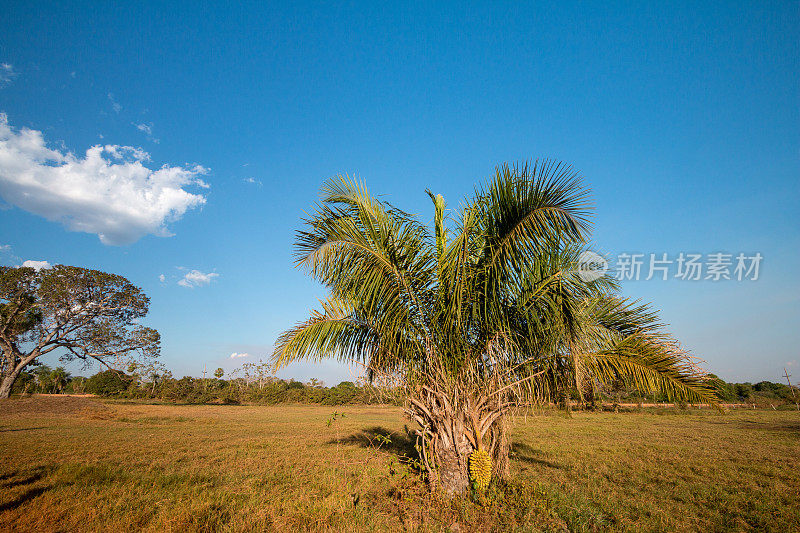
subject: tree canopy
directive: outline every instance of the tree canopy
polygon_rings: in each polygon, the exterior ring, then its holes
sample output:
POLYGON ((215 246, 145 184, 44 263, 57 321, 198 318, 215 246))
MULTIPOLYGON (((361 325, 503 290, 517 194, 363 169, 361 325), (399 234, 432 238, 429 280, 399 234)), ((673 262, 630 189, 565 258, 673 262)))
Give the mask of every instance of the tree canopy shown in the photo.
POLYGON ((7 397, 15 380, 23 369, 41 357, 55 351, 66 361, 77 359, 87 361, 96 360, 108 367, 110 362, 122 364, 123 359, 158 356, 160 352, 160 337, 157 331, 138 323, 148 312, 149 300, 143 292, 122 276, 73 266, 57 265, 49 269, 0 267, 0 348, 2 352, 0 363, 0 398, 7 397))

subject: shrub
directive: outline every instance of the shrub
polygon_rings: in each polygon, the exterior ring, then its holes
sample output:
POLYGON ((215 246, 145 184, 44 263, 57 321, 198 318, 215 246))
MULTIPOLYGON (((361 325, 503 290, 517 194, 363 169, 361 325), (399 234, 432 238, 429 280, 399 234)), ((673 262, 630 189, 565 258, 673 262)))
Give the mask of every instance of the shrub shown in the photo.
POLYGON ((121 372, 111 370, 107 370, 98 373, 89 378, 86 382, 86 391, 90 393, 105 396, 117 396, 126 391, 131 383, 132 378, 121 372))

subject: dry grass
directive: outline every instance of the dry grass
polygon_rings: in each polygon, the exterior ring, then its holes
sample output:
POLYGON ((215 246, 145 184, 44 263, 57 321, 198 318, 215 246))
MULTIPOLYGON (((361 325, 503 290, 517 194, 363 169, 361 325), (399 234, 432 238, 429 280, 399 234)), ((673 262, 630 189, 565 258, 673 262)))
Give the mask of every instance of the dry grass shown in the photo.
POLYGON ((461 530, 684 530, 781 531, 800 530, 800 415, 793 411, 741 411, 722 415, 709 411, 683 413, 577 413, 572 419, 547 411, 518 421, 514 431, 514 483, 477 502, 471 499, 448 501, 428 497, 414 474, 397 457, 414 451, 399 410, 391 407, 343 407, 346 416, 327 425, 334 408, 315 406, 157 406, 74 400, 33 398, 0 403, 0 531, 65 531, 146 530, 150 531, 445 530, 457 527, 461 530), (381 445, 374 435, 391 433, 392 443, 381 445))

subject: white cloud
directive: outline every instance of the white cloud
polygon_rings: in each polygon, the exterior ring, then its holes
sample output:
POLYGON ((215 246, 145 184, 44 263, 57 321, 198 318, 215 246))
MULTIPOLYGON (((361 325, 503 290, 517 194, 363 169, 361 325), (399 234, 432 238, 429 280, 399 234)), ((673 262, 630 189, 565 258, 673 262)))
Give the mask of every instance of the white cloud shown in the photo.
POLYGON ((17 74, 14 70, 13 65, 6 63, 0 63, 0 88, 1 88, 11 83, 17 74))
POLYGON ((252 177, 248 177, 243 179, 244 182, 250 184, 258 185, 259 187, 263 185, 261 181, 256 179, 252 177))
POLYGON ((214 272, 208 273, 204 273, 198 270, 192 270, 187 272, 183 278, 178 281, 178 285, 188 288, 193 288, 210 284, 219 274, 214 272))
POLYGON ((138 130, 143 132, 147 134, 148 135, 152 135, 152 123, 150 124, 145 123, 142 123, 138 124, 133 124, 138 130))
POLYGON ((231 354, 230 358, 232 359, 241 358, 250 357, 250 354, 248 353, 239 353, 235 352, 231 354))
POLYGON ((115 99, 112 93, 108 93, 108 98, 111 103, 113 109, 118 115, 120 112, 123 108, 115 99))
POLYGON ((4 245, 0 245, 0 252, 4 252, 9 251, 11 250, 11 246, 10 244, 6 244, 4 245))
POLYGON ((29 267, 34 269, 38 271, 42 269, 48 269, 53 266, 47 261, 26 260, 22 263, 21 267, 29 267))
POLYGON ((159 276, 159 280, 162 284, 163 283, 166 281, 166 276, 164 274, 160 274, 159 276))
POLYGON ((153 123, 132 123, 138 130, 146 134, 148 140, 156 144, 160 143, 159 139, 153 137, 152 133, 153 123))
POLYGON ((203 195, 188 192, 185 187, 194 185, 209 186, 197 177, 208 172, 200 164, 192 167, 164 166, 154 170, 143 165, 151 160, 149 154, 138 148, 115 145, 96 145, 87 149, 83 158, 66 151, 52 150, 47 147, 40 131, 24 128, 15 132, 8 123, 6 114, 0 112, 0 195, 9 203, 50 220, 61 223, 70 230, 97 234, 103 244, 118 245, 133 243, 145 235, 171 236, 166 223, 179 220, 189 209, 203 205, 206 200, 203 195))

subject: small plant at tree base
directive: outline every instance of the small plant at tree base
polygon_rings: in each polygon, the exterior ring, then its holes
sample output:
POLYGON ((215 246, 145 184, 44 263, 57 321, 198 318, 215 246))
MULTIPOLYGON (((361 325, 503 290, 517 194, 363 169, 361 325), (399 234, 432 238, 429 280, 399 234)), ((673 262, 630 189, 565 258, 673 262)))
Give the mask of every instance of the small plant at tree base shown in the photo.
MULTIPOLYGON (((416 471, 422 474, 424 478, 426 473, 424 465, 421 460, 417 457, 411 457, 404 453, 400 457, 401 460, 411 468, 416 471)), ((416 448, 419 453, 419 447, 416 447, 416 448)))
POLYGON ((334 412, 329 418, 326 422, 326 427, 331 427, 333 423, 339 419, 340 418, 344 418, 346 414, 342 413, 334 412))
POLYGON ((379 444, 377 448, 380 449, 380 447, 386 444, 387 446, 391 444, 391 437, 388 433, 384 435, 380 434, 375 435, 375 439, 379 444))

